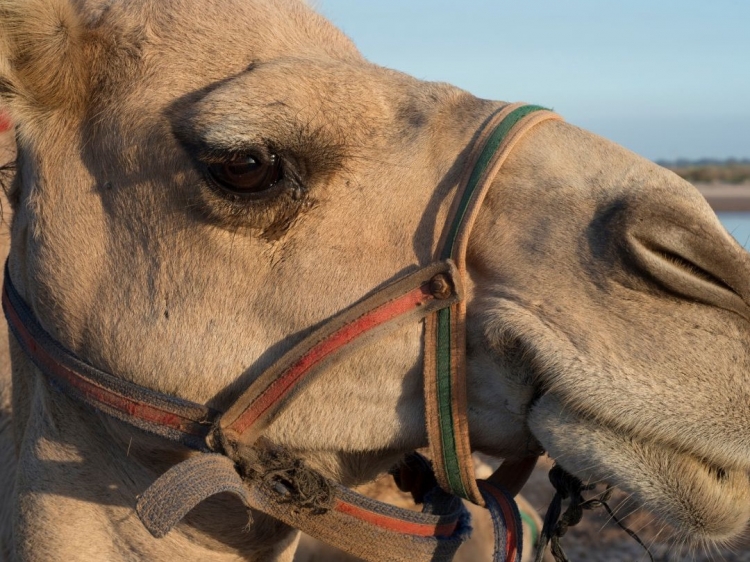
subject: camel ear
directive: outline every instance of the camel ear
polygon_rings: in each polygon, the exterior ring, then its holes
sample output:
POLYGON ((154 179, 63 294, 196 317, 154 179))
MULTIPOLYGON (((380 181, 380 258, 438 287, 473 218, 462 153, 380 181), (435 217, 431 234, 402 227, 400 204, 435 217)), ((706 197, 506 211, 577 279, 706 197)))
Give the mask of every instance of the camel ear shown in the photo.
POLYGON ((87 61, 91 37, 72 0, 0 0, 0 98, 10 109, 15 119, 20 120, 53 110, 79 108, 84 97, 89 76, 87 61))

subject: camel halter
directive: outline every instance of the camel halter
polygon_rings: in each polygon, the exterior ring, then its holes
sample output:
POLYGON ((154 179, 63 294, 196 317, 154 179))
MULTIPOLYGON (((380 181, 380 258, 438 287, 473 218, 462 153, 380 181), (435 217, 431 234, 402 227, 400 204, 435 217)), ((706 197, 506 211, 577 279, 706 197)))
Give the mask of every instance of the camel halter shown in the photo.
MULTIPOLYGON (((154 536, 162 537, 202 500, 221 492, 233 492, 248 506, 354 555, 372 561, 413 562, 451 560, 461 542, 469 536, 468 515, 458 496, 490 509, 495 529, 495 560, 521 561, 522 535, 518 510, 511 495, 489 481, 475 480, 468 429, 466 385, 466 304, 464 294, 468 237, 483 200, 498 171, 519 139, 538 123, 561 117, 537 105, 511 104, 495 112, 478 131, 451 212, 436 262, 404 276, 335 316, 286 353, 246 389, 225 413, 146 388, 95 368, 58 343, 44 329, 11 282, 6 265, 2 304, 12 332, 24 351, 57 390, 85 404, 133 426, 202 452, 168 470, 139 498, 136 509, 141 520, 154 536), (414 492, 426 504, 422 513, 400 509, 366 498, 322 477, 283 451, 264 442, 262 433, 318 373, 344 350, 350 350, 387 329, 424 318, 424 375, 427 427, 434 472, 439 487, 425 494, 414 492)), ((428 482, 433 479, 428 462, 412 455, 406 468, 428 482)))

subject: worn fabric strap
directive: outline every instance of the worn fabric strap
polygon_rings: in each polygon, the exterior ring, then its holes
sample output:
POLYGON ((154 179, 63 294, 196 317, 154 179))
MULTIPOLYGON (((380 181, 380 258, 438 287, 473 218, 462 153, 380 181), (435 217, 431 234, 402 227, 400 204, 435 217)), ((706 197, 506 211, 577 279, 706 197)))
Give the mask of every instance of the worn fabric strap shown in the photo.
POLYGON ((495 540, 493 562, 521 562, 523 547, 523 533, 521 516, 517 505, 510 494, 501 488, 485 480, 478 480, 477 484, 492 519, 495 540))
POLYGON ((416 321, 437 310, 450 306, 464 297, 454 264, 449 260, 443 260, 418 270, 377 291, 371 296, 329 320, 285 354, 267 370, 239 397, 219 420, 217 438, 221 439, 223 448, 229 452, 232 443, 252 444, 294 396, 320 372, 322 367, 344 349, 348 352, 379 334, 381 328, 387 325, 389 329, 410 321, 416 321))
POLYGON ((194 508, 203 501, 217 494, 225 492, 238 496, 245 505, 249 505, 249 493, 231 460, 222 455, 211 453, 194 455, 187 460, 177 464, 163 474, 139 497, 136 506, 136 513, 148 531, 156 538, 162 538, 194 508))
MULTIPOLYGON (((466 387, 466 339, 465 328, 466 302, 462 300, 448 308, 443 309, 425 319, 425 347, 424 370, 426 415, 429 439, 437 480, 444 489, 482 506, 486 502, 476 484, 469 440, 466 387)), ((490 118, 478 135, 469 157, 470 163, 459 183, 459 191, 451 211, 451 216, 440 244, 440 259, 452 259, 456 265, 464 286, 466 286, 466 253, 469 235, 483 200, 498 171, 520 138, 534 126, 546 120, 560 120, 559 116, 539 106, 512 104, 502 109, 490 118)))
MULTIPOLYGON (((219 448, 226 446, 227 440, 246 444, 254 442, 266 427, 297 393, 329 361, 337 356, 344 348, 348 351, 378 335, 382 329, 421 319, 425 315, 456 302, 463 296, 455 268, 449 259, 420 269, 401 278, 329 320, 288 352, 253 383, 221 417, 220 429, 226 431, 218 444, 219 448)), ((212 408, 152 390, 119 378, 93 367, 62 346, 47 333, 13 285, 6 267, 3 294, 3 308, 11 330, 26 353, 56 388, 85 404, 139 428, 201 451, 212 450, 206 439, 216 428, 220 413, 212 408)))
POLYGON ((51 384, 60 391, 107 414, 148 432, 161 436, 196 450, 208 451, 205 440, 214 421, 218 416, 218 412, 206 406, 154 391, 142 386, 134 384, 97 369, 80 359, 71 351, 63 347, 47 333, 13 285, 6 265, 2 301, 4 312, 10 328, 19 344, 30 359, 47 377, 51 384))
POLYGON ((422 513, 390 506, 355 493, 333 482, 328 482, 332 491, 328 507, 324 510, 301 507, 289 500, 289 483, 271 479, 242 479, 229 457, 216 454, 202 454, 182 462, 165 473, 140 497, 136 509, 141 520, 154 537, 163 537, 198 503, 217 493, 228 492, 236 495, 250 508, 269 515, 326 543, 366 560, 374 562, 418 562, 451 561, 459 545, 469 536, 469 514, 459 499, 436 489, 428 496, 422 513))

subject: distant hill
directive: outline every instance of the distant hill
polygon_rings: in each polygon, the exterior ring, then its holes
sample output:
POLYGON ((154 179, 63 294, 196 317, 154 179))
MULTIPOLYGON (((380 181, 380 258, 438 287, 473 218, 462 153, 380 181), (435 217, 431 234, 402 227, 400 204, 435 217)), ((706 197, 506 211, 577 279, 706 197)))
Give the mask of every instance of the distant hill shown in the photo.
POLYGON ((673 171, 683 178, 692 183, 716 183, 740 185, 745 184, 750 184, 750 159, 729 159, 725 160, 707 159, 691 160, 679 159, 674 161, 657 161, 658 164, 673 171))

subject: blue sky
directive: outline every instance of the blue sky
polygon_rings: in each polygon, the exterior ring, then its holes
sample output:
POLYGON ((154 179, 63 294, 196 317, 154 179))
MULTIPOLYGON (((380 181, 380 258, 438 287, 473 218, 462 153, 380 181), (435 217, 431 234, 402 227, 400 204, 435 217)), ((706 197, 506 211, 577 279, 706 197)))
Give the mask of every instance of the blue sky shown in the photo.
POLYGON ((569 121, 614 140, 652 159, 750 157, 750 0, 512 0, 462 0, 312 0, 317 9, 351 36, 365 56, 376 63, 402 70, 423 79, 448 81, 485 98, 528 101, 553 107, 569 121))

